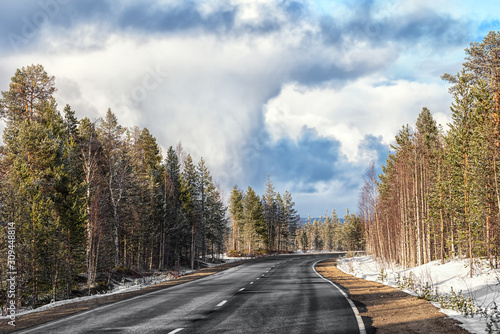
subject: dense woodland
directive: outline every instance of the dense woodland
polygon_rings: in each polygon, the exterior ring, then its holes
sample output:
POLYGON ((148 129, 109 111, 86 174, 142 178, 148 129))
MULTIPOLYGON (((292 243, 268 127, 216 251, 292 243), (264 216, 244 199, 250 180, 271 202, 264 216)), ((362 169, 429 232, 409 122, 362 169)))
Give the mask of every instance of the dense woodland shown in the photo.
POLYGON ((331 215, 325 214, 325 218, 313 219, 309 218, 306 224, 299 228, 296 234, 296 244, 298 249, 304 252, 311 251, 359 251, 365 249, 365 239, 364 226, 363 222, 359 216, 348 211, 344 217, 343 222, 339 219, 334 209, 331 215))
POLYGON ((379 178, 376 177, 374 164, 367 170, 363 187, 360 194, 359 209, 364 222, 367 240, 367 249, 377 257, 386 261, 399 263, 405 266, 419 265, 434 260, 442 260, 458 257, 470 259, 470 273, 473 273, 474 259, 485 258, 493 267, 498 267, 500 251, 500 192, 499 185, 500 167, 500 32, 490 32, 481 43, 473 43, 465 50, 466 56, 462 71, 456 74, 445 74, 442 78, 451 84, 450 93, 454 99, 451 107, 452 121, 446 133, 438 126, 427 108, 422 108, 414 127, 404 126, 399 132, 379 178))
MULTIPOLYGON (((199 260, 212 259, 222 252, 227 228, 226 207, 218 187, 213 181, 203 158, 195 164, 191 156, 184 152, 180 144, 175 149, 170 147, 163 158, 155 138, 147 129, 121 127, 112 111, 108 110, 104 118, 95 121, 85 118, 79 120, 68 104, 59 112, 53 95, 55 91, 54 77, 48 75, 40 64, 19 69, 12 78, 9 91, 2 91, 1 115, 6 124, 3 136, 4 145, 0 149, 0 246, 2 254, 6 254, 7 223, 14 224, 16 233, 17 302, 26 305, 38 305, 44 302, 69 297, 73 289, 86 284, 89 290, 97 286, 109 284, 109 273, 120 268, 127 268, 141 272, 186 266, 197 267, 199 260)), ((0 261, 1 299, 5 302, 6 256, 2 256, 0 261)))
POLYGON ((364 224, 358 215, 347 212, 342 223, 333 210, 331 217, 326 214, 325 218, 313 219, 309 218, 305 224, 300 226, 299 222, 300 218, 295 209, 291 194, 287 191, 282 195, 276 192, 272 183, 268 176, 265 192, 262 196, 258 196, 252 188, 248 187, 247 191, 243 192, 236 187, 232 189, 229 207, 230 216, 232 220, 231 253, 235 255, 251 255, 257 253, 264 253, 269 250, 280 253, 286 253, 292 251, 334 251, 363 250, 365 245, 364 224))
POLYGON ((265 194, 259 197, 250 186, 244 193, 235 186, 231 193, 229 208, 229 212, 232 220, 231 250, 234 255, 249 255, 257 253, 262 253, 271 250, 274 252, 288 252, 296 249, 295 239, 295 235, 298 224, 300 218, 295 209, 291 194, 287 191, 282 195, 276 192, 272 182, 268 175, 265 194))

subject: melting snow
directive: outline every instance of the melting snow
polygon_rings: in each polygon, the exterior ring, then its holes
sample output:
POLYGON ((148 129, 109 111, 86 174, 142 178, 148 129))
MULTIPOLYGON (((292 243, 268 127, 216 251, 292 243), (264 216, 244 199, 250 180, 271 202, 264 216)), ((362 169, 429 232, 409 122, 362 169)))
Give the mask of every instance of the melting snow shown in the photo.
MULTIPOLYGON (((365 279, 382 283, 396 288, 403 277, 412 277, 416 290, 403 290, 413 295, 418 295, 422 288, 428 285, 432 291, 441 294, 450 294, 451 290, 457 293, 461 291, 466 298, 470 296, 475 305, 484 308, 491 308, 494 302, 500 305, 500 269, 491 269, 486 261, 476 260, 474 264, 473 277, 470 279, 470 264, 468 259, 462 260, 457 259, 449 261, 442 265, 440 261, 434 261, 423 265, 408 269, 375 261, 372 257, 368 256, 350 258, 344 258, 337 262, 338 268, 346 273, 365 279)), ((462 327, 472 333, 486 333, 486 319, 477 315, 473 317, 461 315, 458 311, 439 308, 442 313, 463 323, 462 327)), ((439 303, 433 303, 436 307, 440 307, 439 303)))

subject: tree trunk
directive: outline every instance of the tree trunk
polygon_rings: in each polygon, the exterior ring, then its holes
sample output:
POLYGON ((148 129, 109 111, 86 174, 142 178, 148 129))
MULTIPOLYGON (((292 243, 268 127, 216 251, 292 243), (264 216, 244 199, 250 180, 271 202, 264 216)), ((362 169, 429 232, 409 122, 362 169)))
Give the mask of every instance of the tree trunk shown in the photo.
POLYGON ((193 220, 192 224, 191 233, 192 238, 191 239, 191 270, 194 270, 194 265, 195 247, 195 225, 193 220))

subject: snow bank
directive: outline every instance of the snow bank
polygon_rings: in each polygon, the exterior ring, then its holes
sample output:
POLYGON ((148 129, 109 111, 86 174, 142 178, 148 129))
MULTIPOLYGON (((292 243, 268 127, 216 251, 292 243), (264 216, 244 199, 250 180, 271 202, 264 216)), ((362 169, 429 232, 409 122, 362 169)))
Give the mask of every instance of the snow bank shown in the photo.
MULTIPOLYGON (((406 269, 393 265, 384 264, 376 261, 371 256, 362 256, 364 257, 346 258, 340 259, 337 264, 338 268, 346 273, 365 279, 382 283, 402 290, 413 295, 422 295, 426 291, 434 294, 449 295, 462 292, 465 298, 470 297, 475 305, 484 309, 490 309, 494 306, 493 302, 500 303, 500 270, 491 269, 486 261, 476 260, 474 264, 473 277, 469 277, 470 264, 468 259, 464 260, 455 259, 442 265, 438 260, 414 268, 406 269)), ((487 333, 486 328, 487 320, 477 315, 473 317, 463 315, 457 311, 440 308, 441 312, 463 323, 462 327, 473 333, 487 333)), ((440 307, 439 303, 434 303, 435 306, 440 307)))

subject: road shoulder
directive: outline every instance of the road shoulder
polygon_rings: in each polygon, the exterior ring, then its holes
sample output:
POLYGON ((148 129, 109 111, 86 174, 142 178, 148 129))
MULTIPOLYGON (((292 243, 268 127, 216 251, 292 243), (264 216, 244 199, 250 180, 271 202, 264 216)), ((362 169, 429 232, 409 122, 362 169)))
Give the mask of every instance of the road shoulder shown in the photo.
POLYGON ((383 284, 358 278, 340 271, 335 265, 336 259, 331 259, 317 263, 316 269, 321 275, 343 288, 355 303, 366 327, 367 333, 423 333, 464 334, 469 332, 459 326, 459 322, 446 316, 429 302, 383 284))

